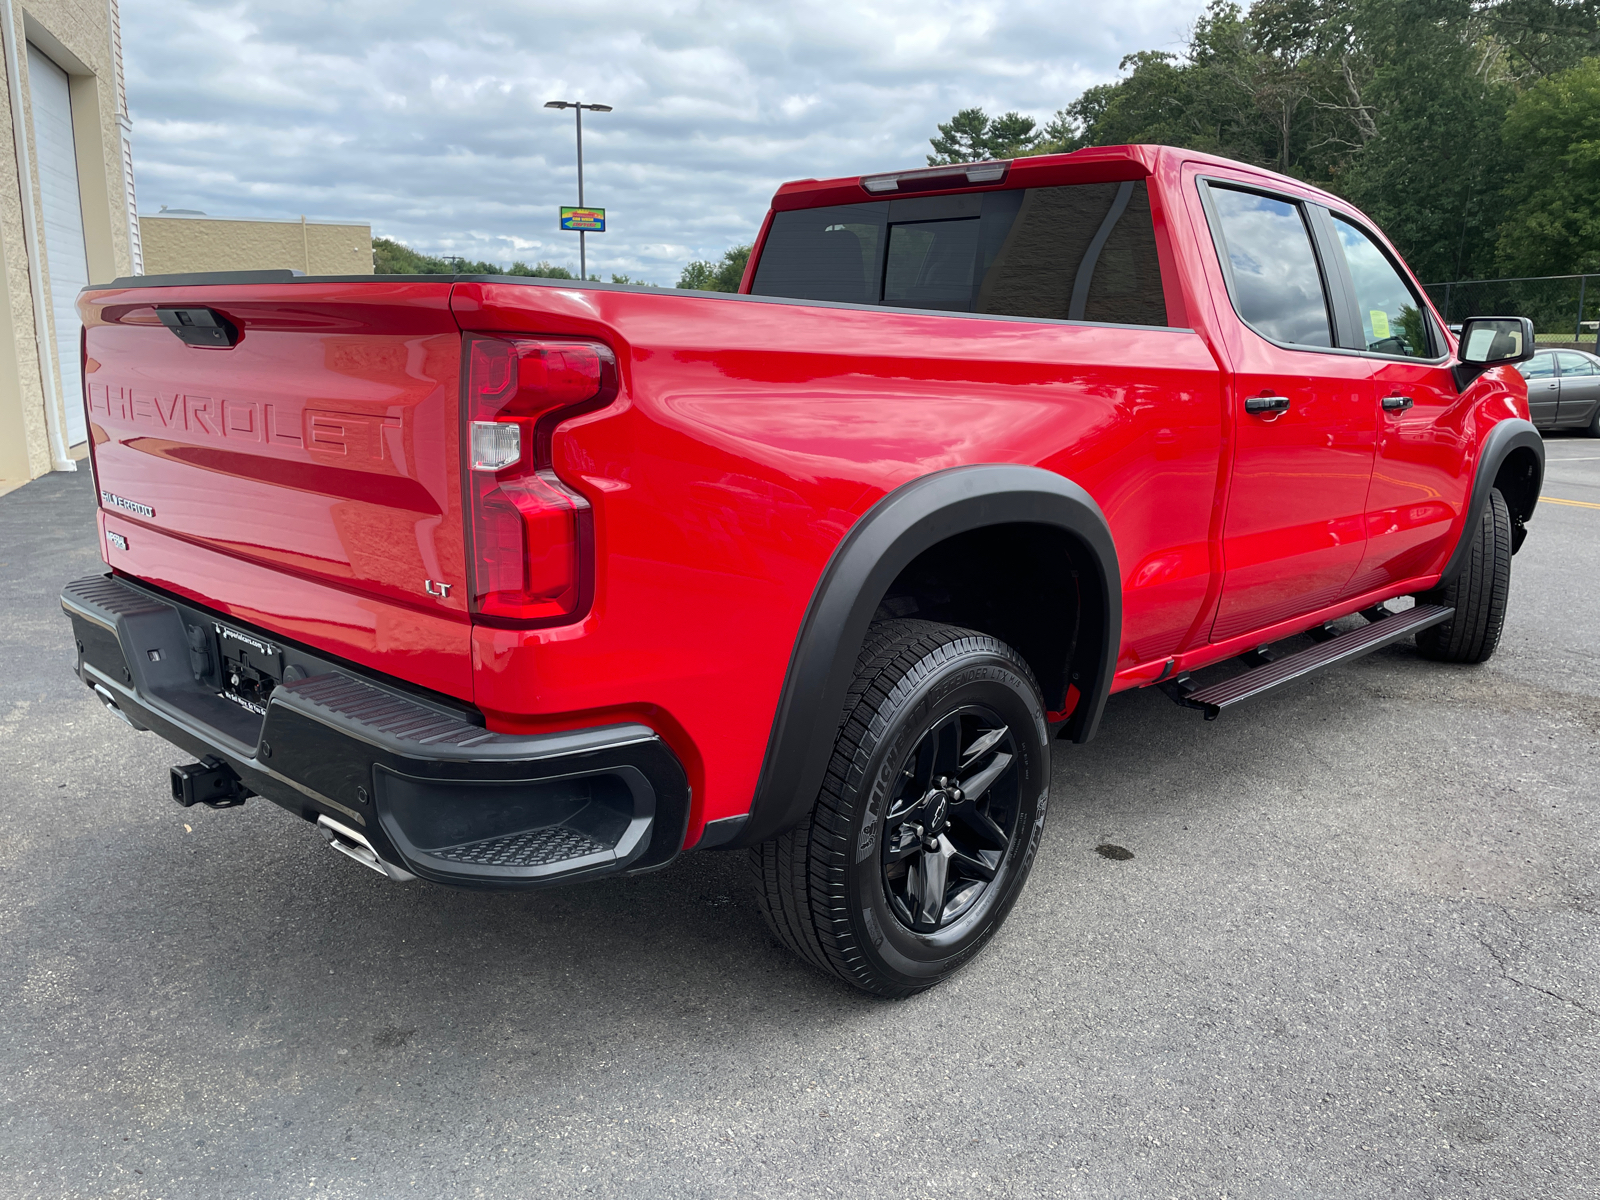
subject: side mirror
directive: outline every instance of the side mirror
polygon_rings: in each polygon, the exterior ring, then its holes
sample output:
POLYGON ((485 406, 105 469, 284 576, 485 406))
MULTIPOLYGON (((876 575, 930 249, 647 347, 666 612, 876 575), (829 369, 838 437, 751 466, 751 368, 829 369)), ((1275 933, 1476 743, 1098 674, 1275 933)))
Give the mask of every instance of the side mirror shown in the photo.
POLYGON ((1533 325, 1531 319, 1519 317, 1474 317, 1466 320, 1461 327, 1458 342, 1458 364, 1454 370, 1459 389, 1463 389, 1485 371, 1493 367, 1526 361, 1532 357, 1536 349, 1533 325))

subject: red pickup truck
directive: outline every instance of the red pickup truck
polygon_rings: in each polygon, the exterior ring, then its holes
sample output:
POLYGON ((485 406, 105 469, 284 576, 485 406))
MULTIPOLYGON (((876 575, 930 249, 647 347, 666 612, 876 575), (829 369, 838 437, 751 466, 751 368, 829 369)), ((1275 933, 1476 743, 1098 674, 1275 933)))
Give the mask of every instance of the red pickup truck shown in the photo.
POLYGON ((802 957, 871 992, 904 996, 938 982, 978 953, 1016 900, 1041 839, 1055 739, 1089 740, 1111 692, 1154 685, 1207 717, 1279 683, 1408 635, 1436 660, 1480 662, 1496 647, 1511 565, 1540 492, 1544 457, 1515 364, 1533 352, 1532 326, 1520 318, 1474 318, 1454 339, 1385 238, 1339 198, 1265 171, 1177 149, 1133 146, 784 185, 775 195, 738 295, 498 277, 294 277, 290 272, 129 278, 85 290, 83 356, 105 573, 66 587, 80 677, 115 714, 197 757, 172 772, 175 799, 226 808, 258 794, 317 824, 335 849, 392 878, 511 889, 663 868, 685 850, 747 848, 772 929, 802 957), (1244 666, 1203 684, 1190 673, 1227 659, 1244 666), (1276 657, 1271 644, 1309 631, 1310 648, 1276 657))

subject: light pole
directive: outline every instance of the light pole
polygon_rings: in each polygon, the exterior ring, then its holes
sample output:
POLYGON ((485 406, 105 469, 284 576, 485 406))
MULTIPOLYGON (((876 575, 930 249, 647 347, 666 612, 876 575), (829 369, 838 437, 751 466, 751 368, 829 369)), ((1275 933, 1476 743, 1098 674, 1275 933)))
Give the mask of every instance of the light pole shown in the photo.
MULTIPOLYGON (((574 109, 576 121, 577 153, 578 203, 579 208, 584 207, 582 137, 582 111, 605 112, 613 111, 612 106, 599 104, 586 104, 574 101, 548 101, 544 107, 551 109, 574 109)), ((587 280, 586 261, 586 233, 580 229, 580 279, 587 280)))

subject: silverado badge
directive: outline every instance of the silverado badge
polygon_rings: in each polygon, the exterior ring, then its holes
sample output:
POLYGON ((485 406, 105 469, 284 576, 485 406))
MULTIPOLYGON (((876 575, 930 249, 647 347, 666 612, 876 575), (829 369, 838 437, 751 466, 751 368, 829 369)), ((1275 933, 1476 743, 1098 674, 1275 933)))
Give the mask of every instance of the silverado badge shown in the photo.
POLYGON ((153 518, 155 514, 152 507, 130 500, 105 490, 101 490, 100 495, 102 503, 108 506, 118 508, 142 517, 153 518))

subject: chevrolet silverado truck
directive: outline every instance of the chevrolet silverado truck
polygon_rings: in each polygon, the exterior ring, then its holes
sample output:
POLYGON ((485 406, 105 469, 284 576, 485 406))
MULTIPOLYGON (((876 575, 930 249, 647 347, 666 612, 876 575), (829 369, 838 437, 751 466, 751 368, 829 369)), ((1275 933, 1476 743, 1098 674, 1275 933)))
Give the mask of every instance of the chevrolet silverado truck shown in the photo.
POLYGON ((1374 223, 1335 196, 1260 169, 1173 148, 1129 146, 784 185, 775 193, 738 295, 485 276, 299 277, 290 272, 125 278, 83 292, 83 374, 106 572, 65 588, 79 675, 112 713, 195 757, 172 771, 173 798, 223 808, 257 795, 316 825, 335 850, 395 880, 519 889, 657 870, 688 850, 747 850, 763 912, 777 936, 808 962, 874 994, 902 997, 934 985, 977 955, 1017 900, 1041 841, 1055 744, 1090 740, 1113 691, 1154 686, 1207 717, 1310 671, 1410 636, 1429 659, 1476 664, 1496 649, 1511 567, 1540 492, 1544 455, 1516 366, 1534 350, 1526 319, 1476 317, 1453 336, 1374 223))

